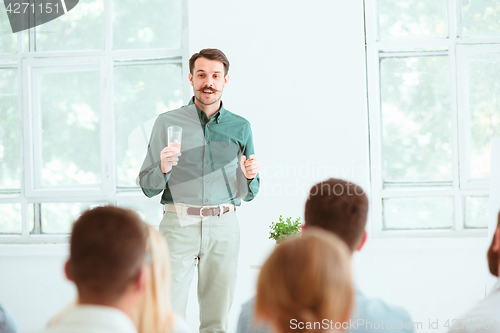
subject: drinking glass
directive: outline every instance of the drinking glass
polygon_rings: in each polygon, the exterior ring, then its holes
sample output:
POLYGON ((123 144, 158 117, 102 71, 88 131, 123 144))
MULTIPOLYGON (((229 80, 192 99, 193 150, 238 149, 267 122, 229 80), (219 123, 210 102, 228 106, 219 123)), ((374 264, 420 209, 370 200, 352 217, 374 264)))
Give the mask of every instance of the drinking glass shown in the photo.
POLYGON ((169 127, 168 128, 168 147, 176 147, 180 153, 181 148, 182 128, 178 126, 171 126, 169 127))

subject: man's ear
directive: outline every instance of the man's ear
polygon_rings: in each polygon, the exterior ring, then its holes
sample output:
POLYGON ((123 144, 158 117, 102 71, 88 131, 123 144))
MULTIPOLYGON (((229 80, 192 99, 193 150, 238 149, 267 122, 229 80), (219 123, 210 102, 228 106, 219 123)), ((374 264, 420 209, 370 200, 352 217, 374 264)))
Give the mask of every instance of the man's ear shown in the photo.
POLYGON ((193 80, 193 76, 190 72, 188 76, 191 86, 194 86, 193 80))
POLYGON ((224 83, 223 87, 224 87, 226 86, 228 82, 230 77, 229 78, 229 74, 226 74, 224 78, 224 83))
POLYGON ((367 239, 368 235, 367 236, 367 232, 365 229, 361 240, 359 244, 356 249, 356 251, 360 251, 363 247, 367 239))
POLYGON ((259 309, 259 311, 257 312, 254 303, 254 310, 253 308, 254 316, 254 320, 257 322, 271 322, 272 318, 268 310, 264 309, 259 309))
POLYGON ((306 231, 306 226, 307 225, 303 224, 301 226, 301 234, 305 232, 303 231, 306 231))
POLYGON ((71 273, 69 266, 69 260, 67 260, 64 266, 64 270, 66 278, 70 281, 73 281, 74 283, 74 280, 71 273))
POLYGON ((141 292, 145 291, 147 285, 148 277, 148 266, 142 265, 141 268, 138 273, 134 282, 134 286, 137 291, 141 292))

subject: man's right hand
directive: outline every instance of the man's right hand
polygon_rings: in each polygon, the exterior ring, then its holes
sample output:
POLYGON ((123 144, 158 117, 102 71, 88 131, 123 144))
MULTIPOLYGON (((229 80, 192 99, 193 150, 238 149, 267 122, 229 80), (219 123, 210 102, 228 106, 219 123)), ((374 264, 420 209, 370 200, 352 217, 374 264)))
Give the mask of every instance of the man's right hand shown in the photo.
POLYGON ((178 164, 179 159, 178 157, 182 155, 178 150, 176 147, 165 147, 161 152, 160 156, 161 160, 161 171, 165 174, 166 174, 171 171, 173 166, 178 164))

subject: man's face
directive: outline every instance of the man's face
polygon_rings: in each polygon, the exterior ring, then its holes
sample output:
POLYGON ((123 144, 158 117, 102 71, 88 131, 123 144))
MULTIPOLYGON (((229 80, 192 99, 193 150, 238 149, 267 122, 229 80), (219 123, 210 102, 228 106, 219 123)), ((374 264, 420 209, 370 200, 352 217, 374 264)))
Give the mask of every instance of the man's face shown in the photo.
POLYGON ((189 74, 189 79, 193 88, 195 98, 200 104, 208 106, 219 102, 221 98, 223 89, 227 83, 228 79, 228 75, 224 76, 224 66, 222 62, 217 60, 209 60, 205 58, 198 58, 195 62, 193 72, 189 74))

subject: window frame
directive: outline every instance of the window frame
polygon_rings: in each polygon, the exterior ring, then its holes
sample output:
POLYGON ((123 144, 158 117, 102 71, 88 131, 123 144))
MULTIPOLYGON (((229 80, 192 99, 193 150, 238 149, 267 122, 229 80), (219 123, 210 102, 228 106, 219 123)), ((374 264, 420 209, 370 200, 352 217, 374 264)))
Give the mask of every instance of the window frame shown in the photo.
MULTIPOLYGON (((166 64, 173 63, 180 65, 183 79, 182 94, 183 103, 187 103, 192 93, 185 79, 189 71, 188 63, 189 59, 188 6, 187 0, 181 0, 181 47, 177 49, 143 49, 113 50, 112 10, 113 0, 104 0, 104 21, 105 49, 92 51, 58 51, 36 52, 35 38, 36 28, 17 32, 17 53, 0 53, 0 68, 17 68, 18 82, 18 99, 21 170, 20 175, 21 189, 0 190, 0 203, 21 203, 22 234, 0 234, 0 244, 68 243, 69 234, 54 235, 50 234, 30 234, 30 204, 73 202, 105 202, 116 205, 120 202, 157 202, 160 211, 159 197, 147 198, 139 188, 117 188, 116 177, 116 160, 113 77, 114 67, 122 65, 166 64), (100 105, 101 185, 90 189, 75 188, 55 189, 35 189, 34 184, 34 141, 33 122, 35 121, 33 105, 32 75, 34 70, 52 67, 72 71, 84 64, 91 64, 99 67, 100 87, 100 105)), ((41 220, 39 214, 35 229, 41 230, 41 220)))
POLYGON ((469 159, 471 152, 471 138, 469 129, 471 117, 468 91, 470 86, 469 81, 468 60, 484 59, 485 60, 500 60, 500 44, 493 44, 473 45, 467 44, 457 46, 457 80, 462 84, 459 84, 458 103, 458 111, 460 131, 465 135, 460 135, 461 163, 465 172, 460 174, 460 183, 462 188, 471 189, 481 189, 489 186, 489 179, 485 180, 474 180, 469 178, 471 164, 469 159))
POLYGON ((483 237, 487 235, 487 229, 464 229, 466 213, 465 196, 489 196, 489 182, 468 182, 464 171, 468 161, 465 137, 467 126, 467 114, 462 100, 466 88, 464 60, 465 51, 495 48, 500 46, 483 45, 492 43, 500 44, 500 37, 459 37, 461 30, 461 0, 447 0, 448 38, 425 38, 401 40, 379 41, 378 6, 380 0, 364 0, 365 16, 365 40, 369 129, 371 191, 371 200, 370 227, 374 238, 384 238, 471 237, 483 237), (384 187, 382 175, 383 171, 383 148, 382 144, 380 60, 384 57, 432 56, 447 55, 450 66, 450 110, 452 131, 451 135, 453 172, 452 182, 450 186, 426 183, 406 185, 402 183, 384 187), (436 196, 448 196, 454 198, 454 224, 451 229, 419 230, 383 230, 383 198, 435 197, 436 196))
POLYGON ((111 187, 109 169, 112 148, 110 146, 112 138, 109 137, 109 129, 113 125, 107 116, 105 110, 109 110, 109 86, 105 82, 109 79, 104 59, 99 57, 74 57, 58 59, 47 58, 39 59, 23 59, 23 82, 24 88, 23 92, 24 102, 24 128, 29 130, 24 130, 24 170, 23 174, 25 191, 26 196, 30 198, 49 198, 62 196, 66 197, 79 196, 82 192, 89 196, 97 196, 110 191, 111 187), (53 189, 48 189, 39 184, 37 179, 41 178, 42 164, 42 137, 41 131, 42 112, 37 101, 39 97, 38 85, 40 74, 53 73, 78 72, 87 69, 97 70, 99 75, 100 107, 99 113, 100 119, 100 162, 101 184, 86 186, 64 187, 53 189))

